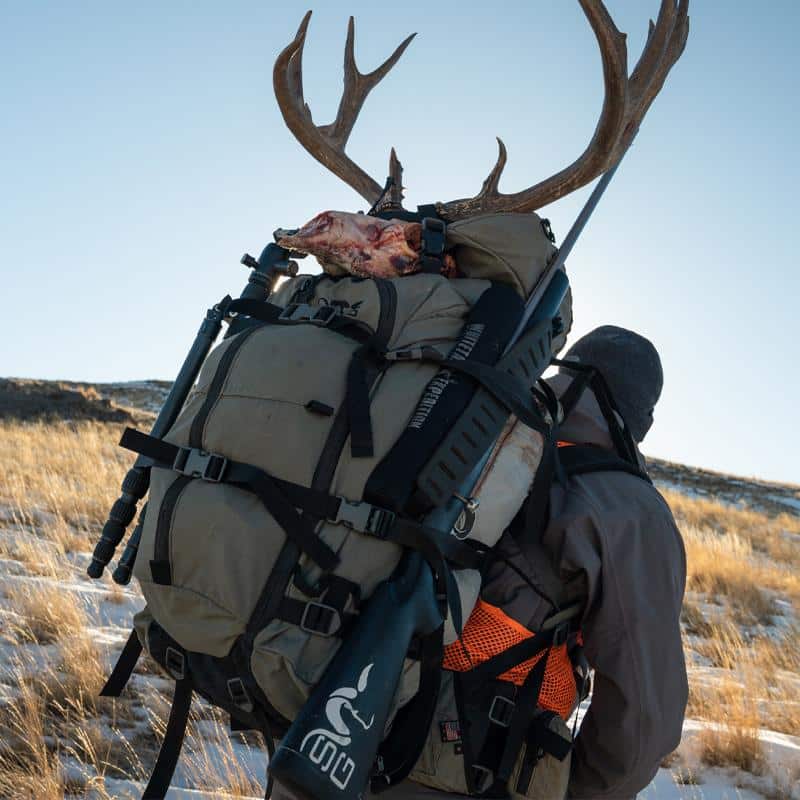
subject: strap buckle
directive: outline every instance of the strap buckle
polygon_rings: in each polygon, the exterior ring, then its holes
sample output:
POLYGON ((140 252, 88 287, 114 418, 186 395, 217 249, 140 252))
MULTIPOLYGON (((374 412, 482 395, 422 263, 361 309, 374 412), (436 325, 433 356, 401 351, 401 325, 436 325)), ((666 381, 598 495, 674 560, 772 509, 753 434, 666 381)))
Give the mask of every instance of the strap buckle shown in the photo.
POLYGON ((335 607, 316 601, 307 601, 298 627, 309 633, 329 637, 335 635, 341 627, 342 623, 341 615, 335 607))
POLYGON ((327 305, 314 306, 303 303, 292 303, 287 305, 278 317, 278 321, 289 323, 306 322, 317 325, 321 327, 325 327, 342 312, 337 306, 327 305))
POLYGON ((248 713, 254 711, 254 706, 249 694, 241 678, 235 677, 227 680, 227 686, 228 694, 235 706, 248 713))
POLYGON ((488 716, 490 721, 502 727, 510 727, 516 705, 512 700, 500 695, 496 695, 493 699, 488 716))
POLYGON ((185 657, 181 652, 171 646, 167 646, 164 657, 164 666, 176 681, 182 680, 186 677, 185 662, 185 657))
POLYGON ((558 647, 567 643, 571 628, 569 619, 556 626, 553 632, 552 647, 558 647))
POLYGON ((495 776, 494 771, 484 766, 477 764, 472 764, 472 776, 475 789, 478 794, 482 794, 488 790, 494 782, 495 776))
POLYGON ((440 259, 444 254, 446 243, 446 226, 443 220, 431 217, 425 217, 422 221, 421 225, 422 229, 422 252, 424 256, 440 259))
POLYGON ((228 459, 222 456, 204 451, 198 448, 179 447, 172 468, 179 473, 187 477, 200 478, 206 481, 217 483, 221 481, 228 466, 228 459))
POLYGON ((335 519, 331 520, 334 524, 341 524, 350 529, 382 538, 386 537, 396 518, 394 512, 363 502, 352 502, 341 496, 335 519))

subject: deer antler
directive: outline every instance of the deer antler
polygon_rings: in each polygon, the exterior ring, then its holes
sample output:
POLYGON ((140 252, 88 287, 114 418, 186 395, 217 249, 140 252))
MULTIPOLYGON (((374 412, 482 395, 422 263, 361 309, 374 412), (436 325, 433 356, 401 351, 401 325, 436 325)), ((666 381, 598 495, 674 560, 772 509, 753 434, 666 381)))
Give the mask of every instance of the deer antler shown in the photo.
MULTIPOLYGON (((286 124, 305 149, 326 167, 353 188, 372 205, 383 196, 383 188, 345 154, 344 149, 358 115, 367 96, 396 63, 416 34, 409 35, 382 65, 368 74, 361 74, 356 65, 354 51, 354 19, 350 16, 344 58, 344 89, 335 121, 328 125, 318 126, 313 123, 310 109, 304 100, 302 82, 302 54, 311 13, 309 10, 304 17, 294 39, 279 55, 272 70, 275 94, 286 124)), ((392 150, 391 172, 397 184, 401 180, 402 170, 392 150)), ((395 184, 390 194, 390 203, 402 198, 402 187, 395 184)))
POLYGON ((605 84, 605 98, 600 118, 591 141, 581 156, 569 166, 538 184, 515 194, 500 194, 498 185, 507 157, 506 149, 500 138, 498 160, 476 197, 437 204, 437 211, 444 219, 453 220, 493 211, 533 211, 585 185, 614 165, 627 149, 649 107, 662 87, 669 72, 684 50, 689 31, 688 0, 662 0, 657 22, 650 21, 648 40, 633 73, 628 77, 625 35, 618 30, 601 0, 578 0, 597 38, 602 58, 605 84))

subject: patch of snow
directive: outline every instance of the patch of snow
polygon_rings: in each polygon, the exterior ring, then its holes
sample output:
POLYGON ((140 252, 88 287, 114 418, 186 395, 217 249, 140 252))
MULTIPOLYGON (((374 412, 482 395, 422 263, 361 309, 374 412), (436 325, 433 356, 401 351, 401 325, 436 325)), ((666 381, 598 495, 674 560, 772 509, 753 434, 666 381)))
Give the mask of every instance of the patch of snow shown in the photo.
POLYGON ((800 512, 800 498, 783 496, 774 494, 769 494, 767 497, 777 503, 788 506, 796 511, 800 512))

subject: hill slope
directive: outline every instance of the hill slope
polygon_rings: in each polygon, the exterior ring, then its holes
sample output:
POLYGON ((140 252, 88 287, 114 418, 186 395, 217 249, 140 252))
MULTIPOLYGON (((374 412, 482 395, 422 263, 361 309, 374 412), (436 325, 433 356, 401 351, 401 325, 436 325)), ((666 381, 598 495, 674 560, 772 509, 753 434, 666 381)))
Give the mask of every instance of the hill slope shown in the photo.
MULTIPOLYGON (((58 799, 68 796, 139 797, 164 724, 171 685, 143 661, 123 699, 99 700, 96 695, 130 628, 132 614, 143 605, 137 589, 85 578, 89 554, 132 457, 115 446, 124 424, 148 425, 170 388, 163 382, 99 384, 9 380, 0 382, 0 797, 58 799)), ((641 796, 652 800, 676 798, 800 798, 800 686, 800 493, 796 487, 738 478, 654 460, 650 471, 673 508, 686 544, 689 577, 682 623, 691 690, 683 743, 641 796)), ((170 798, 260 797, 265 757, 257 739, 228 733, 223 715, 198 702, 176 784, 170 798)))

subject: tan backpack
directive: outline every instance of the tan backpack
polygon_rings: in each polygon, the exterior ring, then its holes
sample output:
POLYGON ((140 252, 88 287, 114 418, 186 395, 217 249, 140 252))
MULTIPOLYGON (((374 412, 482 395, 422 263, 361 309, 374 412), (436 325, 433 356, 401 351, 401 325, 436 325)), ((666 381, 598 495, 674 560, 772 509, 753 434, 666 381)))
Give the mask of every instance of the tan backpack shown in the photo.
MULTIPOLYGON (((153 459, 149 498, 134 572, 148 605, 135 619, 135 632, 104 693, 119 693, 142 647, 177 681, 174 719, 146 797, 163 796, 174 769, 192 690, 229 712, 236 727, 262 729, 269 739, 285 731, 330 663, 365 599, 393 572, 408 541, 398 534, 398 519, 415 520, 433 505, 432 492, 419 482, 432 455, 474 393, 475 378, 438 364, 445 357, 494 365, 513 331, 524 301, 555 252, 546 227, 535 214, 489 214, 449 225, 446 239, 465 278, 420 274, 391 279, 365 279, 336 275, 299 276, 288 281, 259 309, 233 301, 231 309, 250 316, 253 323, 212 350, 176 423, 161 441, 129 429, 121 444, 153 459)), ((480 583, 480 555, 496 541, 523 501, 538 462, 529 458, 526 472, 505 465, 497 452, 491 461, 503 500, 493 512, 488 497, 499 493, 490 487, 478 531, 483 550, 449 535, 433 544, 456 577, 462 620, 472 612, 480 583)), ((398 710, 413 698, 419 684, 418 662, 408 657, 393 705, 398 710)), ((516 437, 540 454, 541 434, 519 425, 516 437)), ((555 353, 572 323, 568 298, 562 309, 563 330, 555 353)), ((452 599, 449 641, 455 640, 452 599)), ((448 780, 427 781, 446 789, 448 780)))

